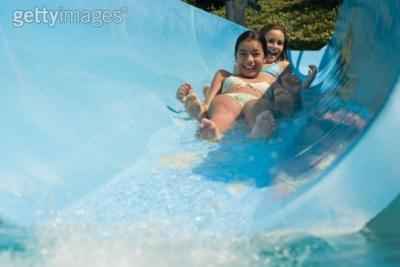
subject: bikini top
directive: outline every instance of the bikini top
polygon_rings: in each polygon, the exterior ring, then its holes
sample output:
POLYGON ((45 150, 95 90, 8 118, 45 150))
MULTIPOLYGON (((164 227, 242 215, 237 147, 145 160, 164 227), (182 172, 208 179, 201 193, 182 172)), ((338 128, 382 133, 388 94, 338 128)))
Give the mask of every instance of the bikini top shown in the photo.
POLYGON ((224 80, 222 89, 222 93, 224 93, 233 87, 243 87, 248 85, 249 86, 260 91, 260 92, 264 94, 269 88, 270 86, 270 84, 266 82, 255 82, 251 83, 243 81, 241 78, 231 75, 233 76, 230 76, 224 80))
POLYGON ((273 76, 277 78, 282 72, 282 71, 278 62, 275 63, 269 66, 263 67, 261 71, 265 73, 271 74, 273 76))

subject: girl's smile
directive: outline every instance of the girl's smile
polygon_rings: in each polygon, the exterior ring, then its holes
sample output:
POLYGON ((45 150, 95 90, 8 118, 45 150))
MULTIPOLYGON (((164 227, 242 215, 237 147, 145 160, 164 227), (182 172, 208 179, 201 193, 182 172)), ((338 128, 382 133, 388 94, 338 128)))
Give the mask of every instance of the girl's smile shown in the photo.
POLYGON ((236 64, 240 75, 241 75, 247 78, 253 78, 257 76, 260 72, 263 66, 264 54, 262 46, 260 42, 253 40, 245 40, 240 43, 236 57, 236 64))

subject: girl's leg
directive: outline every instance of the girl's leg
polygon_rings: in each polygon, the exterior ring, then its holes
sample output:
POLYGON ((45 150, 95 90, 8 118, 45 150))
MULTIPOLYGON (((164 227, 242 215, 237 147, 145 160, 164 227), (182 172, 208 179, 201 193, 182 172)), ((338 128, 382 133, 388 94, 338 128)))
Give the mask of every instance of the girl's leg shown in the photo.
POLYGON ((199 99, 195 93, 192 87, 189 83, 185 83, 179 87, 176 96, 177 99, 182 102, 184 106, 187 113, 193 118, 197 120, 201 120, 206 114, 206 112, 203 107, 199 99))
POLYGON ((245 119, 250 128, 253 128, 256 122, 256 119, 258 115, 262 112, 266 110, 273 110, 273 106, 271 102, 270 101, 263 98, 252 100, 245 104, 242 111, 245 119))
POLYGON ((255 139, 263 138, 271 136, 275 130, 276 126, 276 123, 272 113, 267 110, 262 112, 257 116, 255 124, 248 136, 248 138, 255 139))
POLYGON ((262 138, 271 136, 275 129, 276 125, 274 117, 271 111, 272 110, 272 106, 271 102, 265 99, 261 98, 262 99, 252 100, 247 103, 246 104, 243 109, 243 115, 251 130, 251 131, 248 137, 254 139, 262 138))
POLYGON ((206 111, 201 103, 199 99, 196 95, 192 94, 191 94, 187 96, 183 102, 186 112, 193 118, 200 121, 202 118, 206 116, 206 111))
POLYGON ((274 95, 275 99, 274 104, 275 102, 276 110, 283 116, 290 116, 294 114, 295 102, 294 97, 289 93, 288 89, 282 88, 276 88, 274 95))
POLYGON ((238 101, 230 96, 226 95, 217 95, 214 99, 209 108, 208 113, 210 119, 202 119, 197 132, 198 136, 203 139, 210 140, 218 141, 223 133, 230 129, 233 123, 241 113, 241 107, 238 101))

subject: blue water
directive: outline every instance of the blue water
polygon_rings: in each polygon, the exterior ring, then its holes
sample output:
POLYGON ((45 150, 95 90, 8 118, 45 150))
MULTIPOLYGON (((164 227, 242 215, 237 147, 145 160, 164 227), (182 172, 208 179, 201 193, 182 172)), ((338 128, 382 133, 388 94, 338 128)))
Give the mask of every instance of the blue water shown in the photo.
MULTIPOLYGON (((315 235, 311 234, 288 233, 283 229, 275 232, 263 231, 252 234, 242 233, 262 197, 284 198, 292 188, 279 188, 267 191, 263 184, 257 184, 253 177, 266 176, 258 170, 247 170, 246 175, 241 176, 215 163, 216 158, 222 163, 235 155, 247 157, 249 162, 260 160, 261 156, 244 155, 250 151, 271 153, 264 158, 279 160, 277 149, 283 146, 280 134, 267 141, 253 143, 245 140, 246 131, 239 124, 221 145, 200 142, 191 135, 195 129, 195 122, 175 117, 174 127, 164 129, 152 137, 142 158, 123 173, 116 176, 105 186, 95 191, 60 213, 54 214, 47 224, 25 230, 9 225, 3 225, 0 235, 1 245, 0 266, 31 267, 42 266, 115 266, 119 267, 136 266, 152 267, 157 266, 313 266, 398 266, 400 262, 400 237, 392 233, 379 235, 367 229, 351 234, 338 234, 332 233, 315 235), (203 179, 211 176, 204 175, 212 169, 221 175, 215 179, 203 179), (221 146, 233 143, 239 146, 221 149, 221 146), (166 138, 169 142, 160 142, 161 137, 166 138), (211 159, 205 160, 210 153, 211 159)), ((288 125, 279 127, 278 131, 301 125, 296 116, 288 125)))
POLYGON ((67 229, 60 224, 55 223, 50 228, 40 230, 24 241, 24 249, 19 248, 17 244, 13 245, 15 250, 4 250, 0 255, 0 266, 79 266, 145 266, 276 266, 399 266, 400 262, 399 236, 378 236, 366 231, 354 234, 328 237, 320 237, 309 235, 273 235, 266 233, 253 236, 226 236, 212 235, 208 237, 197 236, 195 232, 189 233, 183 231, 177 236, 166 236, 162 233, 160 225, 145 226, 121 225, 115 225, 118 229, 105 229, 97 231, 89 225, 67 229))

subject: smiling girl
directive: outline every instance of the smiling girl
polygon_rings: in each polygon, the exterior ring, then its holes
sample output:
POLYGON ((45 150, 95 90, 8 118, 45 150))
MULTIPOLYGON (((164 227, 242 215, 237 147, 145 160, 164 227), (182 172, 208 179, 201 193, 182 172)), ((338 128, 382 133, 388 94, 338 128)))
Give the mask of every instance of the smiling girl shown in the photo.
MULTIPOLYGON (((236 70, 235 74, 220 75, 219 70, 215 75, 212 89, 221 88, 221 94, 215 96, 214 92, 210 92, 209 96, 213 93, 214 97, 208 99, 210 104, 207 111, 209 118, 201 117, 202 108, 198 99, 194 94, 189 94, 183 97, 183 102, 188 113, 201 120, 197 132, 198 136, 203 139, 217 141, 221 139, 223 133, 230 129, 234 121, 241 115, 247 115, 241 113, 245 109, 249 102, 260 99, 266 92, 271 87, 265 76, 266 74, 261 72, 264 65, 266 46, 265 38, 257 32, 251 31, 246 31, 239 36, 236 42, 234 53, 235 54, 236 70)), ((252 131, 257 131, 257 135, 263 135, 268 133, 259 133, 271 129, 275 126, 270 124, 271 118, 260 114, 256 121, 255 125, 251 125, 252 131)))
MULTIPOLYGON (((288 40, 286 30, 281 26, 277 24, 266 24, 260 31, 260 35, 265 38, 266 48, 265 57, 263 61, 263 66, 261 72, 265 74, 264 78, 268 83, 273 84, 289 65, 287 58, 288 40)), ((189 83, 185 83, 179 87, 177 94, 177 98, 184 104, 186 109, 190 116, 198 120, 199 120, 205 116, 207 109, 213 98, 221 92, 221 88, 222 80, 233 74, 225 70, 221 69, 216 73, 210 87, 205 85, 203 93, 205 97, 203 104, 200 103, 192 87, 189 83)), ((302 89, 308 88, 315 77, 317 69, 315 65, 310 65, 310 68, 307 79, 302 83, 302 89)), ((237 73, 237 68, 235 64, 234 73, 237 73)), ((255 108, 258 109, 262 109, 262 105, 255 108)))

